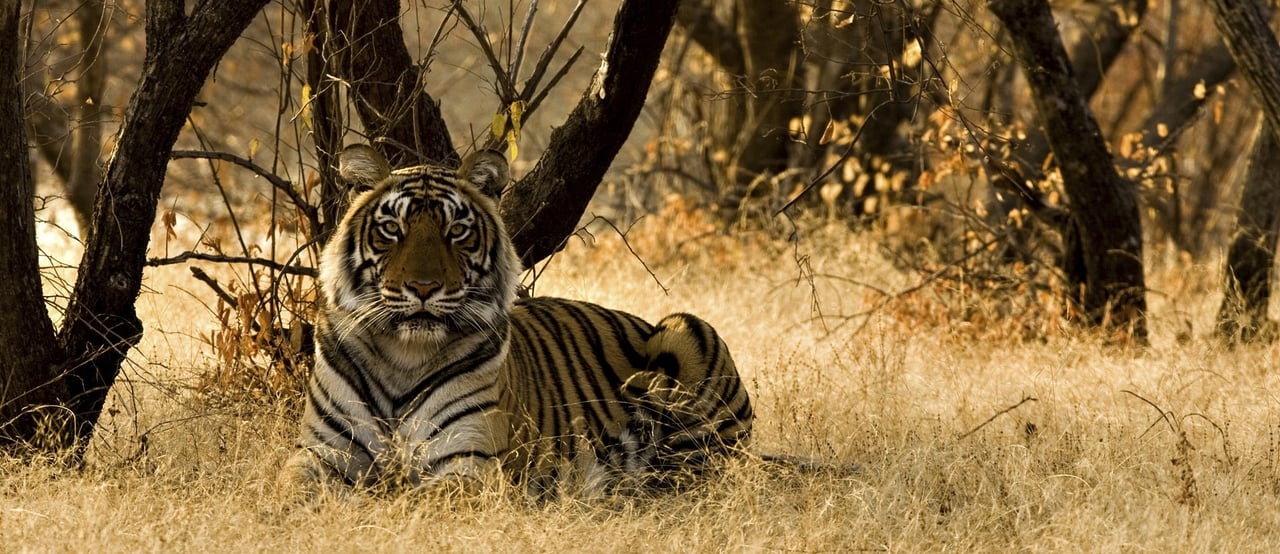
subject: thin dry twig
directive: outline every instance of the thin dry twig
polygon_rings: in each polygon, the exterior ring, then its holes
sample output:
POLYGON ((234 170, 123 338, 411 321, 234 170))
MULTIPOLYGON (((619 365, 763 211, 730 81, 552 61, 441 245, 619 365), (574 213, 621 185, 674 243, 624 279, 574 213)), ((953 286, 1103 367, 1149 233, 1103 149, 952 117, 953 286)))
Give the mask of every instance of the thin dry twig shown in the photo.
POLYGON ((521 35, 516 47, 511 65, 510 73, 514 78, 518 78, 521 65, 524 57, 527 40, 532 27, 534 16, 537 12, 539 3, 538 0, 532 0, 527 9, 525 18, 521 27, 521 35))
POLYGON ((600 221, 612 228, 615 232, 622 240, 624 245, 630 253, 642 266, 654 281, 664 293, 669 295, 669 288, 665 286, 640 255, 634 249, 631 245, 627 236, 631 230, 642 218, 634 220, 625 231, 621 230, 613 221, 606 217, 598 215, 594 215, 592 219, 581 226, 574 234, 575 236, 581 233, 590 236, 594 239, 594 235, 587 229, 591 224, 600 221))
POLYGON ((1007 237, 1008 231, 1006 230, 978 246, 974 250, 963 256, 944 265, 923 278, 915 285, 891 294, 878 288, 868 287, 869 289, 881 294, 881 298, 875 305, 868 309, 854 314, 838 316, 822 316, 826 317, 834 317, 843 320, 830 331, 833 332, 843 328, 848 322, 858 318, 864 318, 862 322, 853 333, 857 334, 870 322, 870 317, 893 301, 921 290, 945 276, 948 271, 981 254, 990 246, 1007 237))
POLYGON ((309 220, 316 220, 316 208, 309 203, 292 185, 289 181, 277 175, 249 160, 226 152, 183 150, 176 150, 171 153, 171 159, 201 159, 226 161, 247 169, 267 180, 272 186, 286 194, 294 205, 305 213, 309 220))
POLYGON ((504 104, 508 104, 518 98, 515 88, 512 82, 512 78, 503 67, 495 52, 484 28, 468 11, 461 0, 456 0, 453 5, 456 12, 463 23, 474 36, 495 74, 497 80, 499 94, 504 104))
POLYGON ((510 68, 504 68, 495 51, 483 26, 470 13, 460 1, 452 3, 452 9, 476 40, 494 72, 497 81, 496 88, 503 106, 507 106, 519 100, 527 102, 522 118, 527 119, 543 101, 550 90, 554 88, 581 56, 583 48, 579 47, 551 78, 546 87, 539 89, 539 85, 555 55, 586 4, 586 0, 579 0, 556 36, 540 56, 531 75, 517 91, 517 83, 526 48, 526 44, 538 4, 535 0, 530 5, 521 29, 521 34, 510 68))
POLYGON ((980 430, 1001 416, 1006 414, 1016 409, 1029 402, 1035 402, 1039 400, 1031 396, 1024 396, 1020 401, 997 412, 982 423, 966 432, 957 438, 956 442, 961 442, 966 438, 980 430))
POLYGON ((176 256, 165 258, 152 258, 146 261, 146 266, 155 267, 185 263, 192 260, 206 261, 219 263, 260 265, 274 270, 284 274, 312 277, 318 276, 318 271, 314 268, 281 263, 269 259, 246 256, 232 256, 194 252, 185 252, 176 256))
MULTIPOLYGON (((1152 401, 1130 390, 1121 390, 1121 392, 1128 394, 1149 405, 1159 413, 1162 420, 1166 422, 1178 438, 1175 448, 1175 455, 1170 462, 1179 469, 1180 490, 1174 497, 1175 501, 1193 507, 1198 504, 1198 489, 1194 469, 1191 463, 1191 455, 1195 448, 1191 443, 1179 420, 1175 418, 1173 412, 1165 410, 1152 401)), ((1158 419, 1148 430, 1156 425, 1158 419)), ((1223 432, 1220 426, 1218 431, 1223 432)))
MULTIPOLYGON (((586 0, 579 0, 556 36, 542 53, 530 77, 526 80, 524 93, 527 100, 536 89, 552 59, 574 24, 586 3, 586 0)), ((562 75, 568 68, 575 60, 582 50, 581 46, 560 71, 562 75)), ((542 94, 554 87, 554 82, 558 79, 554 79, 544 90, 542 94)))
POLYGON ((217 280, 208 275, 204 270, 199 267, 193 266, 189 268, 194 278, 204 283, 212 289, 215 294, 225 303, 232 308, 238 307, 238 300, 224 289, 220 285, 217 280))
POLYGON ((547 86, 537 93, 537 95, 530 101, 525 109, 524 116, 526 119, 532 114, 559 82, 568 72, 584 51, 584 47, 579 47, 552 77, 547 86))
MULTIPOLYGON (((582 235, 595 239, 595 235, 587 228, 596 221, 600 221, 612 228, 622 240, 624 245, 630 253, 642 266, 654 281, 665 294, 669 295, 670 289, 665 286, 640 255, 632 248, 627 235, 640 219, 633 221, 624 232, 606 216, 594 215, 592 219, 585 223, 562 241, 561 248, 570 238, 577 237, 585 242, 582 235)), ((534 275, 531 283, 524 287, 524 291, 531 292, 541 274, 548 268, 555 255, 555 253, 546 259, 541 269, 532 268, 534 275)), ((560 248, 555 251, 559 252, 560 248)))

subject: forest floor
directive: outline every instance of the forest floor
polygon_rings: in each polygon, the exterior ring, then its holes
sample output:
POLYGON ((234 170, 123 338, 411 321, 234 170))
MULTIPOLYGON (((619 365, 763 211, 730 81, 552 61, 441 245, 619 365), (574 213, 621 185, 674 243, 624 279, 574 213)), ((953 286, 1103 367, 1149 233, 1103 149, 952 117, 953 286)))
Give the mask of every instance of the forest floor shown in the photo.
POLYGON ((932 285, 887 302, 880 293, 912 289, 922 276, 895 268, 872 238, 835 228, 816 229, 798 244, 755 236, 696 236, 677 220, 641 220, 628 235, 639 259, 611 232, 599 232, 594 243, 575 240, 540 274, 535 293, 587 300, 654 319, 673 311, 697 313, 720 330, 747 381, 758 416, 752 451, 803 456, 850 471, 803 471, 742 459, 691 490, 652 497, 566 498, 539 504, 502 490, 471 496, 359 493, 299 507, 278 492, 275 474, 291 452, 299 412, 296 397, 211 394, 207 378, 222 363, 209 338, 220 329, 207 290, 180 265, 149 270, 139 308, 148 331, 119 380, 84 469, 0 459, 0 549, 10 552, 256 552, 451 551, 462 552, 1033 551, 1270 552, 1280 550, 1280 353, 1276 346, 1226 349, 1207 333, 1220 295, 1219 265, 1150 259, 1151 346, 1108 346, 1106 338, 1057 325, 1045 306, 970 299, 965 318, 948 317, 965 297, 932 285))

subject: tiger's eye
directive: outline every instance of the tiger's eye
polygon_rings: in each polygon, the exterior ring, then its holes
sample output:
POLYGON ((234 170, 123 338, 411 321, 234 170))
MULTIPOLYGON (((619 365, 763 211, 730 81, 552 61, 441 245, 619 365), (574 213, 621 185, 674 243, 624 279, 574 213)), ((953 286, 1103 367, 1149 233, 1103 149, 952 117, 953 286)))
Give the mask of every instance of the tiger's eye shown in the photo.
POLYGON ((459 240, 465 237, 469 232, 469 227, 463 223, 458 222, 449 226, 445 236, 450 240, 459 240))
POLYGON ((384 221, 379 226, 379 231, 385 236, 392 239, 399 238, 401 231, 401 227, 399 223, 395 221, 384 221))

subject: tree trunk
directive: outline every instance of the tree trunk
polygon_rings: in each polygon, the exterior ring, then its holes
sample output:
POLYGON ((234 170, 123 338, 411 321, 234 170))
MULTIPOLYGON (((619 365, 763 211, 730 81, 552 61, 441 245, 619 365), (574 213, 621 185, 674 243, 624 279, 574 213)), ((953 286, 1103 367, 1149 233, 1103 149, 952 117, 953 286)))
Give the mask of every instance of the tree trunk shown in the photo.
POLYGON ((1124 331, 1142 343, 1146 338, 1145 313, 1146 309, 1142 254, 1143 246, 1140 215, 1135 188, 1118 174, 1099 128, 1078 85, 1047 3, 1042 0, 992 0, 988 6, 1010 32, 1014 52, 1024 68, 1045 133, 1059 166, 1071 208, 1071 219, 1080 240, 1083 272, 1067 275, 1072 294, 1078 294, 1087 323, 1124 331))
POLYGON ((320 197, 321 228, 311 230, 312 237, 326 237, 337 225, 347 207, 348 187, 341 185, 337 170, 337 157, 343 147, 343 122, 338 85, 330 76, 337 70, 332 62, 336 57, 331 50, 333 46, 324 9, 318 4, 318 0, 303 0, 300 4, 300 11, 307 15, 307 25, 311 43, 306 55, 306 81, 312 91, 312 137, 316 148, 320 197))
MULTIPOLYGON (((1219 44, 1206 50, 1178 77, 1166 76, 1158 102, 1143 121, 1139 131, 1141 138, 1134 147, 1146 148, 1146 156, 1114 160, 1122 171, 1139 168, 1155 157, 1165 155, 1175 143, 1182 130, 1187 129, 1210 96, 1196 92, 1199 87, 1211 91, 1235 72, 1236 66, 1225 46, 1219 44)), ((1010 153, 1018 162, 1015 166, 994 157, 984 157, 984 163, 996 189, 1015 192, 1000 199, 993 198, 987 205, 992 221, 1004 221, 1016 202, 1021 201, 1045 221, 1064 232, 1063 228, 1051 222, 1059 219, 1055 211, 1042 212, 1043 200, 1027 198, 1035 192, 1015 185, 1027 181, 1040 182, 1046 178, 1040 168, 1045 167, 1050 151, 1047 139, 1037 130, 1029 128, 1026 139, 1010 145, 1010 153)), ((1097 25, 1102 29, 1086 40, 1100 43, 1092 46, 1077 45, 1072 51, 1073 68, 1081 69, 1079 83, 1085 96, 1091 97, 1122 46, 1131 34, 1132 28, 1117 25, 1113 10, 1097 14, 1103 21, 1097 25), (1096 60, 1082 66, 1074 60, 1096 60)), ((1137 2, 1127 13, 1140 15, 1146 8, 1146 2, 1137 2)), ((1079 252, 1067 252, 1068 257, 1080 257, 1079 252)), ((1014 241, 1022 241, 1021 233, 1015 233, 1014 241)), ((1006 102, 996 111, 1007 111, 1006 102)), ((1170 204, 1169 210, 1181 208, 1170 204)))
POLYGON ((106 27, 103 1, 91 0, 84 3, 74 14, 78 24, 83 55, 76 87, 75 102, 76 121, 71 129, 72 153, 72 166, 66 185, 68 196, 76 212, 82 238, 87 237, 95 198, 101 177, 99 158, 102 152, 102 126, 105 118, 111 112, 103 106, 107 66, 107 59, 101 54, 106 27))
MULTIPOLYGON (((1131 37, 1145 15, 1148 4, 1148 0, 1117 0, 1114 5, 1098 6, 1091 13, 1092 17, 1083 25, 1092 31, 1079 40, 1072 48, 1069 56, 1081 94, 1087 99, 1092 97, 1100 86, 1105 75, 1131 37)), ((1026 139, 1016 146, 1013 152, 1025 161, 1024 167, 1040 169, 1049 153, 1049 144, 1044 134, 1030 130, 1026 139)))
POLYGON ((715 0, 686 1, 678 10, 678 20, 693 42, 709 54, 731 82, 722 83, 733 92, 717 99, 708 107, 712 115, 709 128, 713 141, 711 158, 723 161, 723 192, 733 191, 735 196, 748 193, 747 187, 759 176, 782 173, 789 165, 789 122, 804 114, 800 52, 800 19, 796 6, 786 2, 763 2, 756 0, 728 0, 733 16, 729 22, 720 21, 715 14, 715 0))
MULTIPOLYGON (((780 173, 788 166, 789 120, 803 114, 800 70, 800 21, 796 6, 786 2, 762 2, 758 0, 737 0, 737 32, 744 57, 742 81, 746 94, 741 98, 740 111, 728 115, 725 119, 739 122, 739 134, 729 168, 728 181, 740 187, 762 175, 780 173)), ((739 102, 727 102, 724 107, 734 107, 739 102)))
POLYGON ((343 80, 351 84, 351 96, 368 138, 386 157, 393 167, 431 163, 456 166, 459 161, 437 102, 425 91, 424 70, 414 64, 405 44, 399 20, 401 3, 397 0, 331 0, 329 4, 328 51, 334 53, 336 60, 327 60, 343 80))
POLYGON ((524 264, 529 267, 558 250, 567 236, 573 233, 583 212, 612 161, 629 135, 642 108, 666 40, 674 21, 678 0, 624 0, 615 17, 612 34, 603 62, 594 79, 564 124, 552 132, 548 147, 534 168, 503 197, 500 205, 504 220, 524 264))
POLYGON ((1228 255, 1228 280, 1223 305, 1219 315, 1219 330, 1229 337, 1236 335, 1229 324, 1225 329, 1221 324, 1235 314, 1240 314, 1239 338, 1246 340, 1258 337, 1265 326, 1271 268, 1275 260, 1277 221, 1280 217, 1280 188, 1276 184, 1278 166, 1275 133, 1280 131, 1280 45, 1268 24, 1270 11, 1255 0, 1210 0, 1216 24, 1240 70, 1263 109, 1265 137, 1257 137, 1246 179, 1242 213, 1238 219, 1236 235, 1228 255))
POLYGON ((1215 14, 1215 22, 1228 48, 1263 109, 1263 114, 1272 130, 1280 130, 1280 45, 1268 25, 1269 11, 1256 0, 1209 0, 1215 14))
POLYGON ((143 330, 133 305, 139 293, 149 236, 172 147, 211 69, 268 0, 229 0, 199 3, 189 17, 180 2, 151 0, 146 7, 146 54, 142 76, 126 111, 123 128, 97 198, 90 236, 57 342, 66 356, 68 396, 62 403, 76 420, 72 430, 60 438, 66 446, 86 443, 127 352, 139 339, 143 330))
POLYGON ((108 25, 104 3, 100 0, 87 0, 77 6, 71 14, 78 40, 77 62, 73 64, 59 63, 47 59, 55 45, 53 41, 35 41, 30 45, 35 49, 26 53, 27 62, 46 61, 51 65, 40 71, 26 73, 28 125, 38 151, 64 184, 66 198, 74 210, 82 239, 87 237, 97 189, 101 179, 100 156, 102 152, 103 125, 110 116, 110 109, 103 106, 107 67, 102 48, 108 25), (46 82, 51 71, 56 80, 75 83, 74 94, 69 103, 60 103, 47 95, 46 82))
MULTIPOLYGON (((57 363, 61 358, 44 302, 38 262, 33 204, 34 193, 25 132, 0 132, 0 168, 4 168, 4 182, 0 187, 0 212, 5 214, 5 223, 0 226, 0 267, 5 272, 0 281, 0 366, 0 448, 9 449, 16 445, 42 447, 43 440, 59 433, 54 419, 60 411, 50 408, 65 396, 63 384, 58 377, 57 363)), ((20 2, 5 2, 0 12, 0 128, 15 130, 25 129, 22 77, 24 66, 19 40, 20 2)))
POLYGON ((1228 251, 1224 297, 1218 313, 1217 330, 1221 337, 1231 342, 1249 342, 1257 339, 1274 340, 1274 323, 1268 323, 1267 314, 1280 220, 1280 144, 1272 127, 1264 122, 1259 128, 1244 177, 1244 189, 1235 232, 1228 251))

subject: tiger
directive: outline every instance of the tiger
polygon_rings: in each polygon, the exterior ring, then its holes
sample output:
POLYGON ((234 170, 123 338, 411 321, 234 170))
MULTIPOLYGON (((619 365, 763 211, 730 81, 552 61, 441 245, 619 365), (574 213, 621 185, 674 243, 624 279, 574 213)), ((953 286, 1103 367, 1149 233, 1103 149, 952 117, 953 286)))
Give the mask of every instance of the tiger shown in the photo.
POLYGON ((432 165, 393 170, 371 146, 357 143, 339 155, 339 173, 352 192, 351 204, 323 249, 319 265, 320 303, 316 326, 313 370, 306 388, 297 451, 285 466, 285 478, 296 485, 358 487, 391 482, 414 486, 445 480, 480 482, 501 474, 538 497, 575 484, 577 490, 609 491, 660 488, 703 473, 713 463, 746 447, 753 419, 751 400, 727 347, 713 327, 696 316, 677 312, 653 324, 631 314, 582 301, 520 294, 522 267, 496 204, 510 177, 508 161, 499 151, 481 150, 469 155, 457 170, 432 165))

